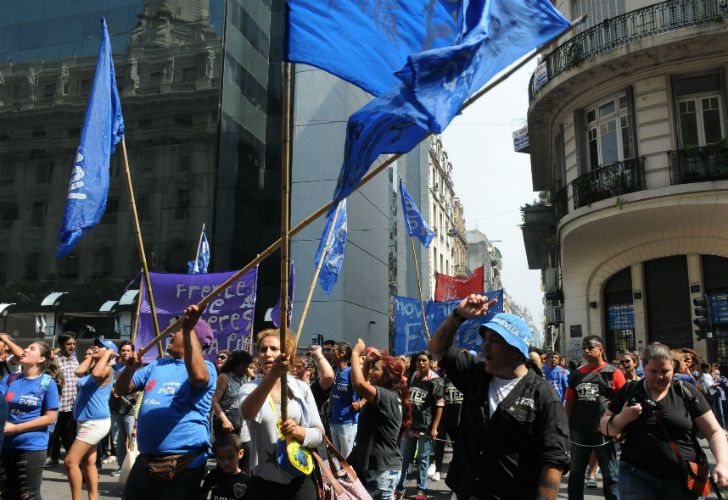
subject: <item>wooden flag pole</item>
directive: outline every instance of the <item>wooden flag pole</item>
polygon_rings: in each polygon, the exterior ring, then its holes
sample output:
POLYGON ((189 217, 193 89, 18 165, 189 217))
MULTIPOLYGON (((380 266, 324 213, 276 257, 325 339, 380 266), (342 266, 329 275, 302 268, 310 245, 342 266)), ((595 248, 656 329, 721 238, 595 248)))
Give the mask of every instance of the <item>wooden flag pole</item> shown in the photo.
POLYGON ((134 345, 138 328, 139 320, 139 316, 141 305, 141 290, 142 282, 140 278, 139 289, 137 296, 137 301, 135 315, 132 328, 131 337, 131 344, 134 345))
MULTIPOLYGON (((282 111, 281 178, 281 245, 280 252, 281 256, 280 265, 281 280, 280 295, 280 351, 287 354, 287 339, 289 326, 288 322, 290 305, 289 300, 289 267, 290 223, 290 180, 291 158, 291 127, 292 89, 291 62, 283 62, 282 111)), ((281 376, 281 394, 280 401, 281 421, 285 422, 287 418, 287 373, 283 372, 281 376)))
POLYGON ((341 204, 339 204, 336 209, 332 217, 332 221, 331 226, 327 234, 325 244, 322 251, 321 257, 315 271, 308 293, 307 297, 296 332, 296 348, 298 345, 309 308, 319 275, 323 265, 335 228, 340 211, 341 204))
POLYGON ((198 262, 201 249, 201 246, 205 229, 206 224, 204 223, 203 222, 202 228, 198 242, 196 254, 194 262, 194 266, 196 267, 198 262))
POLYGON ((430 338, 430 333, 426 317, 426 311, 423 298, 422 289, 421 279, 415 245, 414 239, 411 235, 409 238, 410 240, 411 248, 414 261, 416 274, 418 291, 420 302, 422 314, 423 323, 426 335, 427 341, 429 344, 430 338))
MULTIPOLYGON (((160 338, 160 332, 152 289, 146 257, 142 239, 140 225, 134 194, 127 152, 124 138, 121 142, 122 155, 125 169, 125 173, 127 188, 129 194, 131 210, 137 246, 143 270, 143 277, 149 301, 154 329, 156 336, 160 338)), ((161 344, 157 343, 158 350, 160 358, 164 355, 161 344)))
MULTIPOLYGON (((586 19, 586 16, 582 16, 559 34, 524 58, 500 77, 495 80, 476 93, 464 103, 459 112, 461 113, 479 99, 539 55, 543 49, 559 38, 567 33, 586 19)), ((207 296, 197 304, 202 311, 218 295, 228 287, 279 249, 281 245, 281 239, 278 239, 261 252, 256 258, 216 288, 207 296)), ((329 212, 334 205, 334 200, 328 202, 312 213, 295 226, 290 229, 288 237, 293 237, 321 216, 329 212)), ((358 190, 377 175, 405 155, 403 154, 394 154, 365 174, 354 189, 358 190)), ((139 351, 139 355, 143 355, 156 343, 163 339, 168 333, 182 324, 181 318, 171 324, 146 346, 139 351)), ((423 140, 429 138, 432 134, 428 134, 423 140)))

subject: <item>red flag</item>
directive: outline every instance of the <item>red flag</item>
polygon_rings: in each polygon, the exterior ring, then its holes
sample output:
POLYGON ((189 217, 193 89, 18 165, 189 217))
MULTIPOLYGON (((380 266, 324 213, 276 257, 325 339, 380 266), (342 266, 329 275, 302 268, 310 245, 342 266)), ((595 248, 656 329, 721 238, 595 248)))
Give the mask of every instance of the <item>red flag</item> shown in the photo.
POLYGON ((448 276, 440 273, 436 273, 436 278, 435 301, 445 301, 463 298, 472 293, 482 293, 484 285, 484 267, 482 266, 475 270, 469 278, 460 278, 448 276))

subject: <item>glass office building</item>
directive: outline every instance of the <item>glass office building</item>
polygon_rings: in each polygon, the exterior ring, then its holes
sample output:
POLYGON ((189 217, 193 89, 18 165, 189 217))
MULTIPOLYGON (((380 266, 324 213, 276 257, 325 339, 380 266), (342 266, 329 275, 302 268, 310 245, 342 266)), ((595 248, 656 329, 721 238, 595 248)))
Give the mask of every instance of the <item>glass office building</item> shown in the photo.
MULTIPOLYGON (((201 227, 205 222, 212 249, 212 272, 240 268, 280 235, 280 107, 283 24, 282 1, 273 0, 0 0, 0 241, 0 302, 15 303, 12 313, 35 312, 50 291, 68 292, 63 301, 64 328, 78 330, 83 323, 109 329, 108 318, 92 317, 106 300, 118 298, 140 269, 120 153, 111 158, 111 182, 105 214, 99 225, 86 235, 73 253, 61 261, 55 258, 68 181, 75 155, 98 53, 102 16, 107 18, 126 128, 126 141, 148 263, 152 272, 187 272, 187 261, 193 259, 201 227)), ((279 271, 275 255, 260 267, 258 321, 277 296, 279 271)))

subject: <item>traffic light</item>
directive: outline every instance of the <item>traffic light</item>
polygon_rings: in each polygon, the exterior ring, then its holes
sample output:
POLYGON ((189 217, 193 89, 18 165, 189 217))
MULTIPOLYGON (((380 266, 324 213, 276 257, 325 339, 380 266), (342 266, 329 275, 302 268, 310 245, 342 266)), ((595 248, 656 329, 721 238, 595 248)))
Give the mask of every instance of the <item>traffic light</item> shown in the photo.
POLYGON ((694 298, 693 300, 695 316, 694 324, 698 327, 696 334, 700 339, 712 338, 713 326, 711 304, 709 296, 703 295, 704 296, 694 298))

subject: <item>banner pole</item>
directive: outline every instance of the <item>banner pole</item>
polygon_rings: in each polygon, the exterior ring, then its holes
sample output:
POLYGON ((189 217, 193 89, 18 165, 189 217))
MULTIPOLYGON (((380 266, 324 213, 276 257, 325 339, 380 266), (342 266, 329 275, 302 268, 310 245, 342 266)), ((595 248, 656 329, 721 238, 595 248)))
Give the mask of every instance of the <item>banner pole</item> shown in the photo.
POLYGON ((205 229, 206 224, 204 223, 203 222, 202 228, 198 242, 196 254, 194 262, 194 267, 196 267, 198 262, 201 249, 201 246, 205 229))
MULTIPOLYGON (((137 246, 143 270, 143 277, 149 301, 155 334, 160 338, 160 332, 154 300, 147 262, 141 234, 140 224, 135 200, 126 146, 124 138, 121 142, 122 155, 125 169, 125 175, 127 188, 130 200, 130 204, 137 246)), ((163 352, 161 344, 157 344, 159 357, 163 357, 163 352)))
POLYGON ((430 333, 426 317, 426 312, 423 298, 422 289, 421 279, 415 245, 414 243, 414 239, 411 235, 409 238, 410 240, 411 248, 414 261, 416 274, 418 291, 422 314, 424 328, 428 344, 430 340, 430 333))
MULTIPOLYGON (((476 93, 464 103, 460 110, 461 113, 479 99, 539 55, 544 48, 548 47, 551 43, 567 33, 586 19, 586 14, 575 21, 563 31, 525 57, 511 69, 476 93)), ((219 286, 197 304, 200 309, 204 309, 221 292, 271 255, 280 248, 282 239, 278 239, 261 252, 257 257, 219 286)), ((321 216, 330 211, 334 204, 333 200, 328 202, 312 213, 295 226, 290 229, 289 237, 293 237, 321 216)), ((358 183, 354 190, 358 190, 376 176, 399 159, 405 155, 400 153, 391 156, 378 165, 367 172, 358 183)), ((156 343, 165 337, 168 333, 182 324, 182 318, 172 323, 159 335, 140 350, 140 355, 146 352, 156 343)), ((422 141, 433 135, 429 133, 422 141)))
MULTIPOLYGON (((288 324, 290 307, 289 300, 289 268, 290 224, 290 180, 291 158, 291 111, 292 105, 291 62, 283 62, 282 110, 281 179, 281 242, 280 253, 281 257, 280 266, 281 279, 280 296, 280 346, 281 352, 288 354, 287 349, 288 324)), ((287 421, 287 373, 283 372, 281 376, 281 394, 280 401, 281 421, 287 421)))
POLYGON ((296 333, 296 347, 297 347, 300 339, 314 291, 315 291, 316 284, 326 256, 328 252, 328 248, 332 239, 339 214, 341 205, 339 203, 332 217, 331 226, 327 234, 325 244, 322 251, 321 257, 315 271, 302 312, 296 333))
POLYGON ((132 346, 134 346, 138 329, 139 320, 139 316, 141 304, 142 281, 140 277, 138 296, 137 294, 137 301, 135 315, 132 328, 131 337, 131 342, 132 346))

